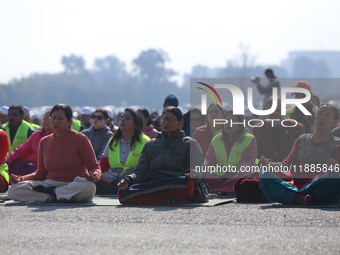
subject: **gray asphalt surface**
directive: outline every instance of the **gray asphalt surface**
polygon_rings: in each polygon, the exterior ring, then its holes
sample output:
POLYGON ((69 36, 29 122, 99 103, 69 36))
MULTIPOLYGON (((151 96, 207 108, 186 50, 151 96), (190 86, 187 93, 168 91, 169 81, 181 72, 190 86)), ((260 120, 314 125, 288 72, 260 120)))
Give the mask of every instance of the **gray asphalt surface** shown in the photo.
POLYGON ((234 203, 213 207, 194 207, 150 206, 137 207, 123 206, 96 206, 92 207, 58 206, 6 206, 0 204, 1 225, 0 246, 1 254, 340 254, 340 210, 333 208, 314 209, 294 208, 279 208, 273 207, 269 204, 239 204, 234 203))

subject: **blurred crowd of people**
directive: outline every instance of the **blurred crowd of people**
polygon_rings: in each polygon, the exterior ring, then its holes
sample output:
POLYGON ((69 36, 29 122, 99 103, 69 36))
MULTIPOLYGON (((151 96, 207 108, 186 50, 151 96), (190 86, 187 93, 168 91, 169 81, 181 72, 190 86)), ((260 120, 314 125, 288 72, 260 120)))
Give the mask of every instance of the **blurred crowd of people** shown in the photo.
MULTIPOLYGON (((305 81, 299 81, 293 87, 307 89, 313 97, 302 105, 312 114, 307 116, 296 105, 286 109, 286 116, 281 115, 281 100, 278 95, 277 109, 263 120, 247 111, 245 115, 236 115, 232 109, 225 109, 216 103, 209 105, 206 116, 201 114, 201 110, 194 108, 184 112, 178 107, 179 103, 176 95, 169 95, 164 101, 162 115, 155 112, 150 113, 146 108, 128 108, 116 114, 110 109, 83 107, 77 120, 70 106, 59 104, 45 111, 42 119, 35 118, 31 119, 29 109, 20 105, 4 106, 0 107, 0 119, 1 123, 0 142, 0 192, 8 191, 9 198, 25 202, 51 202, 62 201, 89 202, 94 195, 117 194, 122 203, 156 204, 161 203, 189 203, 199 198, 197 187, 205 183, 210 190, 210 194, 236 196, 239 202, 261 202, 274 201, 289 204, 307 205, 337 202, 340 197, 340 145, 339 110, 332 104, 321 104, 319 97, 313 94, 310 84, 305 81), (226 119, 226 123, 222 125, 215 125, 214 119, 226 119), (257 124, 249 125, 250 119, 257 119, 257 124), (284 167, 289 167, 290 171, 283 171, 284 167)), ((264 109, 271 109, 273 104, 272 87, 281 87, 272 70, 268 69, 265 73, 269 81, 267 86, 262 85, 256 77, 252 79, 261 94, 264 94, 264 109)), ((291 93, 297 100, 306 96, 302 93, 291 93)))

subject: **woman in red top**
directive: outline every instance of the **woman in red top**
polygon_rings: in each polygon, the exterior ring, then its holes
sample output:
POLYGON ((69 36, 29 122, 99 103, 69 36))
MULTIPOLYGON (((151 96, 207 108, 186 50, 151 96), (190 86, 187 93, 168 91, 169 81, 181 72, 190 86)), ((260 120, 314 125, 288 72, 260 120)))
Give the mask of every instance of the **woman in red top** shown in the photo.
POLYGON ((91 201, 95 193, 96 188, 94 183, 100 179, 101 173, 100 167, 96 159, 94 151, 89 140, 85 135, 70 129, 72 122, 72 110, 68 105, 58 104, 53 107, 50 114, 51 125, 54 133, 43 138, 40 143, 38 157, 38 170, 31 174, 23 176, 11 175, 10 179, 13 184, 8 191, 8 195, 11 199, 26 202, 54 202, 58 201, 87 202, 91 201))

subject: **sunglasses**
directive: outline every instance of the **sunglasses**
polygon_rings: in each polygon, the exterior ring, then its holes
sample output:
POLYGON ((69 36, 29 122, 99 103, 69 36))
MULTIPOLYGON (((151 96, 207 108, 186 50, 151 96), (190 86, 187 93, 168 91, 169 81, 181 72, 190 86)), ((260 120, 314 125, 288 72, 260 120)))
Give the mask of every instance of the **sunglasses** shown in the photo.
POLYGON ((92 114, 91 119, 103 120, 105 118, 103 116, 99 115, 93 115, 92 114))

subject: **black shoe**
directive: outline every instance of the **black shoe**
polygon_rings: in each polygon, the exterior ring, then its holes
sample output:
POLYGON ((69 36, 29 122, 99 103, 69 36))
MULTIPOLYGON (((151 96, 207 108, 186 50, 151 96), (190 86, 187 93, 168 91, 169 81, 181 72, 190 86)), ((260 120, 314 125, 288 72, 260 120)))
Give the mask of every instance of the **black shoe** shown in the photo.
POLYGON ((46 187, 41 185, 37 185, 39 186, 33 187, 33 191, 34 189, 35 191, 51 195, 52 197, 54 196, 55 198, 55 191, 56 187, 46 187))

